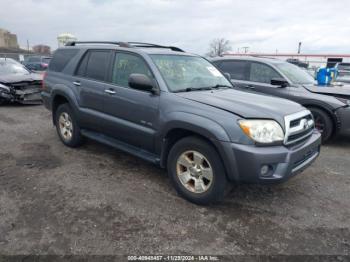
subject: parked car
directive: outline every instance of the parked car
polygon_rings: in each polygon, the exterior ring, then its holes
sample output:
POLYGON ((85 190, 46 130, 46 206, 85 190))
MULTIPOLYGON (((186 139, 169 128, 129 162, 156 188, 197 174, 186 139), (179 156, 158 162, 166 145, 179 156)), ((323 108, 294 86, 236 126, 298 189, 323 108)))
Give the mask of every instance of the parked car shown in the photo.
POLYGON ((336 79, 337 82, 346 83, 350 83, 350 63, 342 63, 344 62, 336 64, 336 67, 338 71, 338 75, 336 79))
POLYGON ((222 199, 227 184, 234 181, 263 183, 284 181, 308 167, 319 155, 321 141, 319 133, 314 130, 314 123, 310 111, 298 104, 287 100, 242 92, 233 89, 231 83, 207 60, 199 56, 187 53, 178 48, 139 43, 115 43, 73 42, 56 51, 44 79, 44 85, 42 94, 45 106, 52 111, 52 119, 62 143, 70 147, 76 147, 82 143, 84 136, 119 149, 166 168, 175 188, 181 196, 197 204, 208 204, 222 199))
POLYGON ((42 76, 31 72, 27 69, 20 63, 10 58, 0 58, 0 104, 16 102, 24 104, 38 104, 42 103, 41 94, 40 96, 42 81, 42 76))
POLYGON ((322 139, 324 143, 332 137, 341 133, 348 134, 350 131, 350 87, 342 86, 322 87, 318 87, 314 79, 307 73, 298 67, 289 63, 275 59, 256 57, 222 57, 211 60, 222 72, 229 74, 231 81, 237 89, 252 93, 257 93, 289 99, 299 103, 309 109, 314 116, 316 128, 322 133, 322 139))
POLYGON ((47 56, 28 56, 30 57, 26 57, 23 63, 28 69, 35 71, 45 71, 50 63, 51 57, 47 56))

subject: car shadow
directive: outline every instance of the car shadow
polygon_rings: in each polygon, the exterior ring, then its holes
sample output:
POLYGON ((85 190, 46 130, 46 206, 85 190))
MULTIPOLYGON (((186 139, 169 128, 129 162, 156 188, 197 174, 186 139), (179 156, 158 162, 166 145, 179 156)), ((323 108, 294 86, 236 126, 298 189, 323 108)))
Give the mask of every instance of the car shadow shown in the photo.
POLYGON ((343 148, 347 148, 350 147, 350 132, 349 134, 341 135, 338 136, 332 139, 327 143, 323 146, 334 146, 343 148))

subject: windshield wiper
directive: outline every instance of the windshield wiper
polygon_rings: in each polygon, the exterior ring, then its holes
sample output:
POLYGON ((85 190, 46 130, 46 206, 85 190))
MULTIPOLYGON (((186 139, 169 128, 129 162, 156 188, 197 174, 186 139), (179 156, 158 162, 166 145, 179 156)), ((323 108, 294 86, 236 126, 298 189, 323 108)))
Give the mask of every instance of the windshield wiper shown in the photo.
POLYGON ((231 88, 232 88, 232 86, 220 84, 218 84, 214 86, 211 86, 212 89, 218 89, 222 87, 231 88))
POLYGON ((214 88, 210 87, 204 87, 196 88, 188 87, 186 88, 173 91, 174 92, 176 93, 181 92, 185 92, 198 91, 211 90, 214 88))

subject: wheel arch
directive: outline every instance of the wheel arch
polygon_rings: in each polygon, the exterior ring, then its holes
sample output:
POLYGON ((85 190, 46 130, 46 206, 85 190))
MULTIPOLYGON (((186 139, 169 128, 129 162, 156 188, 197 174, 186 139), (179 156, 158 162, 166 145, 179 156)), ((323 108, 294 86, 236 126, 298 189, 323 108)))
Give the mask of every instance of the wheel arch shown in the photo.
POLYGON ((77 105, 76 101, 73 99, 72 99, 70 95, 67 95, 67 93, 62 91, 63 90, 55 90, 52 94, 51 108, 52 112, 52 119, 54 126, 55 124, 55 113, 60 104, 68 103, 74 111, 76 111, 77 105))
POLYGON ((323 111, 329 116, 332 121, 334 127, 332 131, 332 136, 336 133, 338 132, 339 126, 339 120, 333 110, 327 106, 317 103, 308 102, 306 103, 301 104, 308 109, 311 108, 315 108, 323 111))
MULTIPOLYGON (((228 142, 229 138, 226 133, 220 133, 225 130, 223 130, 216 132, 212 132, 206 128, 202 127, 204 126, 206 127, 208 125, 199 126, 188 123, 184 125, 176 121, 177 122, 167 127, 160 139, 161 143, 160 148, 160 165, 163 169, 166 167, 169 154, 171 149, 179 140, 189 136, 195 136, 200 138, 212 145, 218 154, 221 160, 226 172, 226 177, 230 180, 232 180, 231 174, 235 173, 231 166, 227 163, 227 160, 225 156, 226 152, 222 145, 222 142, 228 142)), ((237 177, 237 174, 233 175, 237 177)), ((234 159, 231 160, 234 161, 234 159)))

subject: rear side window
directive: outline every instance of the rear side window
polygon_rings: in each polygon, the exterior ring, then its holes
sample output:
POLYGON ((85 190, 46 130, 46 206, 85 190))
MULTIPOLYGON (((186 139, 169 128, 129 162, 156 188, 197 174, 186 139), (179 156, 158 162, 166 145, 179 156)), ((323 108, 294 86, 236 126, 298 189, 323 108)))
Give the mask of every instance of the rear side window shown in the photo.
POLYGON ((222 72, 227 73, 229 73, 232 79, 241 80, 247 80, 246 76, 246 72, 247 64, 245 61, 240 61, 236 60, 238 61, 223 61, 219 66, 222 72))
POLYGON ((62 49, 56 51, 51 61, 50 60, 49 69, 51 71, 60 72, 64 71, 63 70, 72 58, 76 56, 79 50, 77 49, 62 49))
MULTIPOLYGON (((88 57, 89 57, 87 63, 85 73, 84 75, 88 78, 97 80, 104 81, 106 76, 106 72, 108 71, 109 60, 111 53, 110 51, 90 51, 88 57)), ((81 66, 83 66, 84 61, 83 59, 81 66)), ((79 68, 78 73, 80 69, 81 68, 79 68)), ((86 57, 85 55, 84 60, 86 57)))
POLYGON ((78 68, 76 72, 76 75, 79 76, 84 77, 85 75, 87 65, 89 57, 89 52, 87 53, 83 56, 83 58, 80 62, 78 68))
POLYGON ((281 78, 281 76, 272 68, 271 67, 264 64, 258 63, 253 63, 255 62, 251 63, 250 72, 250 81, 264 83, 270 84, 271 83, 271 79, 276 78, 281 78))

